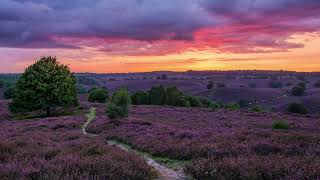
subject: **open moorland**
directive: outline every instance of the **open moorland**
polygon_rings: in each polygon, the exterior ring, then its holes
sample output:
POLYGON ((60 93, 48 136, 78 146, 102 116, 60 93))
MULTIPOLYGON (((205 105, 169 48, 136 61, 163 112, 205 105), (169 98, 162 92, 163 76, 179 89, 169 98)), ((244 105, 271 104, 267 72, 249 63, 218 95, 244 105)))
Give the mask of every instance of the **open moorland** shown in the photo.
POLYGON ((197 96, 205 97, 217 101, 227 103, 237 103, 240 101, 246 101, 253 106, 257 105, 262 106, 265 110, 279 112, 284 112, 288 104, 294 102, 301 102, 309 109, 312 114, 320 113, 320 88, 314 85, 320 80, 320 73, 303 73, 283 71, 197 71, 182 72, 184 73, 168 72, 136 73, 122 74, 78 74, 80 84, 87 90, 94 86, 105 86, 112 92, 123 87, 127 87, 130 92, 134 92, 138 90, 147 90, 154 86, 161 85, 169 87, 174 86, 187 94, 197 96), (291 89, 300 83, 304 83, 306 88, 302 96, 292 96, 291 89), (211 90, 206 87, 211 80, 215 84, 211 90))

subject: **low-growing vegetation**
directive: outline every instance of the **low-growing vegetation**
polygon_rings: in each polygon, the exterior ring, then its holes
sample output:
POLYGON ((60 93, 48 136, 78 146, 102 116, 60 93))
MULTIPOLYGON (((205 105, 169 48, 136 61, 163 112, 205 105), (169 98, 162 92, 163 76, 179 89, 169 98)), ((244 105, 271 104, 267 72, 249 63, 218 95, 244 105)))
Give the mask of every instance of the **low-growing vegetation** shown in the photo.
POLYGON ((320 160, 318 154, 319 143, 316 143, 320 140, 319 131, 319 122, 316 118, 296 117, 292 118, 290 115, 276 114, 260 114, 248 112, 230 111, 226 112, 223 110, 215 112, 211 111, 178 107, 140 106, 135 106, 131 111, 129 119, 115 128, 105 123, 103 119, 97 119, 88 130, 98 132, 100 136, 110 139, 116 139, 131 145, 135 149, 147 152, 153 156, 158 156, 166 158, 184 161, 188 162, 183 170, 197 179, 290 179, 298 177, 300 179, 312 179, 320 177, 320 160))
POLYGON ((305 106, 304 104, 295 102, 294 103, 290 103, 288 106, 287 111, 291 113, 302 114, 308 114, 309 112, 309 111, 305 106))
POLYGON ((288 122, 284 121, 275 121, 274 123, 273 121, 272 128, 275 129, 282 129, 286 130, 289 129, 289 125, 288 122))
POLYGON ((108 92, 108 90, 104 88, 94 88, 90 90, 88 98, 88 101, 91 102, 105 103, 109 97, 108 92))
POLYGON ((131 99, 129 94, 127 90, 123 89, 121 89, 113 94, 112 98, 110 103, 108 103, 106 112, 107 116, 111 119, 119 119, 123 118, 128 117, 129 111, 129 107, 131 103, 131 99))
POLYGON ((0 121, 1 130, 0 137, 0 179, 33 179, 37 180, 44 179, 137 179, 146 180, 155 179, 157 175, 153 169, 148 165, 142 157, 110 146, 106 144, 104 139, 98 138, 88 138, 82 134, 80 130, 84 119, 83 115, 54 118, 46 118, 36 121, 0 121))

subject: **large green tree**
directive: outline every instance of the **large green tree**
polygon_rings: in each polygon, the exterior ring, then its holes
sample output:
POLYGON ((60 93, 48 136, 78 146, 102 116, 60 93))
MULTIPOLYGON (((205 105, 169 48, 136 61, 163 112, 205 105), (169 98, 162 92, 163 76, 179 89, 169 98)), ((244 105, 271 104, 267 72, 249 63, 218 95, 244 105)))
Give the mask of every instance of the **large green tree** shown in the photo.
POLYGON ((40 110, 42 111, 46 111, 48 117, 50 116, 52 109, 58 107, 69 107, 74 106, 78 104, 76 93, 76 79, 73 73, 71 73, 69 67, 65 65, 59 63, 55 57, 48 56, 50 57, 43 57, 32 65, 28 67, 18 80, 16 86, 16 92, 15 97, 10 105, 10 110, 13 112, 23 112, 40 110))

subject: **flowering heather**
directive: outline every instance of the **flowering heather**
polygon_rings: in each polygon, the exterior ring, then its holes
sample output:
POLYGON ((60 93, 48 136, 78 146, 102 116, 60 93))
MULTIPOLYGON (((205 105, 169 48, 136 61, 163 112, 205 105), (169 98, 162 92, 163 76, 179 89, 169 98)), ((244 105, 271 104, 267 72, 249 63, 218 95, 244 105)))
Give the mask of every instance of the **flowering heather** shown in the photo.
POLYGON ((154 155, 163 156, 175 159, 192 161, 185 167, 185 171, 198 179, 316 179, 320 179, 320 120, 316 118, 311 118, 300 116, 292 116, 283 114, 267 113, 246 112, 222 110, 214 112, 207 109, 195 108, 163 107, 155 106, 134 106, 131 111, 129 118, 116 125, 111 122, 107 117, 103 116, 103 107, 99 107, 97 119, 89 126, 88 130, 110 139, 117 139, 130 144, 134 147, 148 152, 154 155), (283 120, 289 123, 290 127, 288 130, 277 130, 272 128, 272 124, 279 120, 283 120))
MULTIPOLYGON (((50 180, 61 179, 131 179, 135 180, 146 179, 153 179, 155 176, 154 170, 149 167, 143 158, 136 155, 111 146, 107 145, 104 139, 98 137, 94 138, 89 138, 82 134, 81 126, 84 121, 84 115, 78 115, 74 116, 68 116, 56 118, 51 118, 15 121, 11 121, 0 119, 0 179, 46 179, 50 180)), ((2 104, 1 108, 0 112, 5 112, 2 108, 6 106, 2 104)))

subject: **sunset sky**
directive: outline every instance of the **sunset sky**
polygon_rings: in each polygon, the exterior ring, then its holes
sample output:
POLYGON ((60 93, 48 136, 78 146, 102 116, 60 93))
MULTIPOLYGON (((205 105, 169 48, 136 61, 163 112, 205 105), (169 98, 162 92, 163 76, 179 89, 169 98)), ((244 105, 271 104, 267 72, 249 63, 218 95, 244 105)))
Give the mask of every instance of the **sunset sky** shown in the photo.
POLYGON ((175 71, 198 70, 231 70, 254 69, 309 71, 320 71, 320 0, 0 0, 0 73, 22 72, 26 67, 42 56, 57 56, 60 62, 68 64, 74 72, 138 72, 168 70, 175 71))

